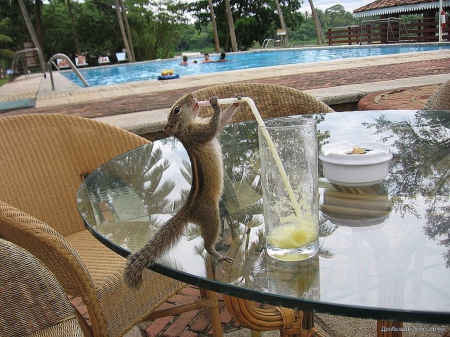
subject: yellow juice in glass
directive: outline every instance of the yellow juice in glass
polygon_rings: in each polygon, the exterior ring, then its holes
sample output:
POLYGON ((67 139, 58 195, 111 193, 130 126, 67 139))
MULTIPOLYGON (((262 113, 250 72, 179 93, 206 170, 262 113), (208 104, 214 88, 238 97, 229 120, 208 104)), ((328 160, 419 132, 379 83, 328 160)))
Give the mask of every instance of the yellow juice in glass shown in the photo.
POLYGON ((284 249, 289 249, 301 247, 305 246, 314 242, 317 238, 317 233, 314 229, 305 227, 301 228, 295 225, 289 226, 276 227, 270 234, 267 238, 267 242, 273 246, 278 247, 284 249))
POLYGON ((293 223, 295 224, 281 225, 272 229, 270 233, 266 236, 266 242, 268 253, 273 257, 280 260, 293 261, 297 261, 306 259, 313 256, 310 254, 318 249, 318 232, 316 226, 306 223, 298 224, 300 223, 293 223))

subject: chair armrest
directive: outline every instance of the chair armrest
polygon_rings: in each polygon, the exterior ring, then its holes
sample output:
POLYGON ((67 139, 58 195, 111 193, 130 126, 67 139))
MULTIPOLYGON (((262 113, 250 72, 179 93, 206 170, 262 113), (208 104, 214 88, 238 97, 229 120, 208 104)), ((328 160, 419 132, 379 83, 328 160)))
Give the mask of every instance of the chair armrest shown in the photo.
POLYGON ((90 276, 88 270, 76 251, 71 246, 68 241, 51 227, 45 223, 22 211, 0 200, 0 237, 16 244, 27 250, 39 259, 51 270, 68 294, 75 296, 80 296, 85 297, 85 292, 89 292, 88 297, 96 295, 93 281, 90 276))

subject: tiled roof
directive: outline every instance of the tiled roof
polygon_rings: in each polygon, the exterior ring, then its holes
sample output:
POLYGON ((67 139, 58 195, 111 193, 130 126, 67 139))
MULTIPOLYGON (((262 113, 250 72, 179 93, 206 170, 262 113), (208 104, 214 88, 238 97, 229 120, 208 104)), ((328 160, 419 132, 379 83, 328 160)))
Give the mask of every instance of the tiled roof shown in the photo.
POLYGON ((439 0, 377 0, 354 10, 354 13, 369 11, 387 8, 396 7, 400 7, 414 5, 431 3, 435 3, 439 4, 439 0))

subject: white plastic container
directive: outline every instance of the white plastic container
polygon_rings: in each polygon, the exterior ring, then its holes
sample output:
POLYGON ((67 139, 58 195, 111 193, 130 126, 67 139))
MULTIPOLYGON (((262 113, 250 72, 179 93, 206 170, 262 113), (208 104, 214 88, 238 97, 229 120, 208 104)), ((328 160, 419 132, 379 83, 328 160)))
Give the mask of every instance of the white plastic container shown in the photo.
POLYGON ((362 141, 355 144, 347 142, 337 142, 328 144, 323 146, 319 158, 323 164, 323 175, 333 184, 350 187, 356 187, 371 186, 382 182, 388 174, 389 162, 393 156, 388 145, 376 142, 362 141), (355 148, 363 149, 365 153, 359 154, 352 154, 355 148))

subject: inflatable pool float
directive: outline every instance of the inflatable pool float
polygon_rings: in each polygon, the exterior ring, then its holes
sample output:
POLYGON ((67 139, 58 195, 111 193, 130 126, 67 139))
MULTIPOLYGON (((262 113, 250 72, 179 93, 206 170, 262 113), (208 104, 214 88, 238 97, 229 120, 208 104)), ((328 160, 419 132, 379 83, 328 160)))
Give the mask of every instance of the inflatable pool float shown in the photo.
POLYGON ((172 69, 166 69, 162 71, 161 70, 161 75, 159 76, 158 77, 159 80, 166 80, 179 78, 179 75, 174 75, 174 70, 172 69))
POLYGON ((158 76, 158 80, 166 80, 175 79, 179 78, 179 75, 177 74, 175 75, 162 75, 158 76))

